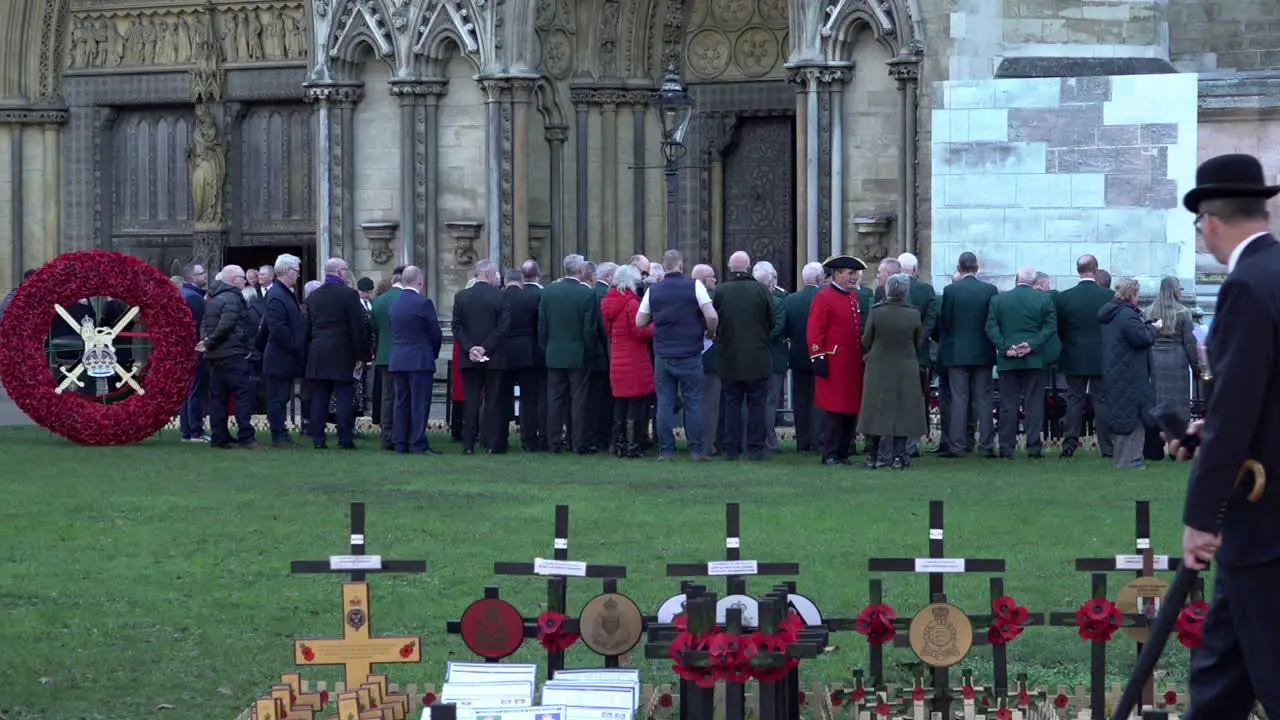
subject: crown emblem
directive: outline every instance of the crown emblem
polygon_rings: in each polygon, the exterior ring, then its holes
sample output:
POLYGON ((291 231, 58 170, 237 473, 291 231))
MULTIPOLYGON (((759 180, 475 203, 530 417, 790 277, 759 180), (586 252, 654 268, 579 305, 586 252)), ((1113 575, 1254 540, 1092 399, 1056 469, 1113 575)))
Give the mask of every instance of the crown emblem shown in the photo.
POLYGON ((940 606, 932 609, 932 613, 935 619, 940 621, 945 620, 949 613, 949 608, 940 606))
POLYGON ((605 610, 609 612, 616 612, 618 604, 615 598, 608 598, 604 604, 605 610))
POLYGON ((113 334, 109 328, 94 328, 92 319, 86 317, 82 321, 86 346, 82 358, 86 374, 95 378, 115 377, 117 363, 116 354, 112 344, 113 334))

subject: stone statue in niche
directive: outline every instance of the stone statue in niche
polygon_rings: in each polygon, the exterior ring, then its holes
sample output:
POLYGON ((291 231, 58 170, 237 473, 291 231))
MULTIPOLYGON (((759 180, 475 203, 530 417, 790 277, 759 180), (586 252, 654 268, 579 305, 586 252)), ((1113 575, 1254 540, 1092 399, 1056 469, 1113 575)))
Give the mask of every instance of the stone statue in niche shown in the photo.
MULTIPOLYGON (((153 62, 158 65, 170 65, 176 61, 176 53, 170 42, 170 30, 167 20, 160 19, 155 22, 155 35, 156 39, 153 62)), ((176 34, 172 37, 176 40, 176 34)))
POLYGON ((285 35, 285 57, 292 59, 301 59, 306 57, 306 37, 301 16, 296 16, 291 14, 286 16, 288 24, 285 35))
POLYGON ((134 18, 129 21, 129 26, 125 33, 125 50, 122 64, 129 66, 143 65, 144 52, 143 29, 139 18, 134 18))
POLYGON ((219 66, 219 54, 221 47, 215 36, 212 13, 206 12, 193 19, 194 43, 192 58, 195 66, 192 71, 190 89, 192 102, 199 104, 219 101, 222 96, 223 72, 219 66))
POLYGON ((154 64, 155 52, 157 45, 157 36, 156 27, 151 18, 144 16, 140 20, 142 43, 142 64, 147 65, 154 64))
POLYGON ((281 59, 286 57, 284 36, 285 32, 285 24, 281 11, 277 9, 272 9, 267 12, 266 19, 262 27, 262 48, 264 57, 270 59, 281 59))
POLYGON ((263 58, 262 27, 261 22, 256 11, 247 10, 241 12, 240 19, 241 28, 244 38, 244 52, 242 59, 259 60, 263 58))
POLYGON ((220 227, 223 219, 222 196, 226 170, 223 145, 209 105, 196 105, 191 144, 188 151, 188 160, 193 201, 193 222, 196 227, 220 227))
POLYGON ((174 20, 174 29, 178 39, 178 47, 176 58, 178 62, 183 63, 191 61, 193 54, 193 49, 191 33, 190 19, 186 17, 182 17, 174 20))
POLYGON ((101 19, 93 28, 93 36, 95 47, 93 60, 91 64, 98 67, 117 67, 123 62, 125 49, 125 39, 119 32, 113 20, 107 19, 101 19))
POLYGON ((223 57, 230 62, 242 56, 236 52, 240 43, 239 37, 240 31, 238 17, 233 13, 227 13, 222 16, 221 40, 223 47, 223 57))
POLYGON ((69 58, 69 66, 73 68, 82 68, 90 66, 92 58, 92 30, 84 19, 76 18, 72 22, 71 40, 69 58))

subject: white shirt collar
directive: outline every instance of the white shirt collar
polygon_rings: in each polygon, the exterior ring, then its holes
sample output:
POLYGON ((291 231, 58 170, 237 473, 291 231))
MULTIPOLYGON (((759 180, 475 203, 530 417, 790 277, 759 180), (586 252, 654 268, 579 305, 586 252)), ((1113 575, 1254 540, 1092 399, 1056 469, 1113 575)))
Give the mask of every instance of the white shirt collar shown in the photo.
POLYGON ((1081 278, 1080 277, 1079 282, 1093 282, 1096 284, 1097 282, 1096 278, 1081 278))
POLYGON ((398 283, 394 283, 392 287, 395 288, 403 290, 406 289, 406 285, 405 287, 402 283, 396 282, 398 283))
POLYGON ((1233 272, 1237 264, 1246 247, 1259 237, 1268 234, 1264 231, 1249 237, 1239 244, 1232 252, 1229 257, 1228 264, 1228 273, 1233 272))

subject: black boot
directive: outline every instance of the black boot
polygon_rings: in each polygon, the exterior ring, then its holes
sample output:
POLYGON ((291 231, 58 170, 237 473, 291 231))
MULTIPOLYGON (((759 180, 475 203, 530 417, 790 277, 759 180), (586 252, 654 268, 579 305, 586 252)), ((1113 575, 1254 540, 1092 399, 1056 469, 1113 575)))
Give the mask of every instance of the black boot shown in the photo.
POLYGON ((612 451, 615 456, 621 458, 628 457, 627 451, 628 449, 625 441, 624 428, 624 422, 615 419, 612 429, 612 451))
POLYGON ((623 442, 626 451, 624 456, 630 458, 640 458, 644 455, 640 445, 637 441, 637 430, 635 420, 626 420, 625 425, 623 442))

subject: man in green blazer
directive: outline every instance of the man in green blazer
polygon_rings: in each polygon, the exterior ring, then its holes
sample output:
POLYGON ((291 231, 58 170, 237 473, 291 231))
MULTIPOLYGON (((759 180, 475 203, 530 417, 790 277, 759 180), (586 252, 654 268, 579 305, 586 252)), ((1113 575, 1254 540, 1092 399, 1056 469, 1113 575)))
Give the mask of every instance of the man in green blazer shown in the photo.
MULTIPOLYGON (((806 337, 810 308, 814 298, 825 281, 825 271, 821 263, 813 262, 804 266, 801 272, 803 287, 787 297, 784 303, 785 328, 789 341, 789 362, 792 373, 792 403, 797 449, 801 453, 819 451, 823 446, 823 436, 825 413, 814 404, 814 378, 806 337)), ((860 313, 865 316, 866 310, 860 296, 860 313)), ((859 287, 869 295, 871 291, 859 287)))
POLYGON ((390 326, 390 309, 403 290, 400 280, 405 266, 399 266, 393 270, 393 286, 387 291, 376 297, 372 303, 372 313, 376 329, 377 344, 374 362, 375 370, 375 386, 379 397, 377 406, 382 450, 394 451, 394 441, 391 422, 394 403, 394 393, 388 367, 393 338, 390 326))
POLYGON ((570 447, 575 454, 590 454, 593 431, 590 425, 592 413, 589 398, 590 369, 595 358, 603 350, 599 347, 600 307, 587 272, 587 263, 581 255, 573 254, 564 259, 564 277, 544 288, 539 306, 539 344, 545 355, 548 376, 547 435, 552 451, 558 452, 570 447), (566 427, 573 440, 568 442, 566 427))
POLYGON ((1014 288, 993 298, 990 303, 985 325, 986 335, 995 348, 999 382, 1000 401, 999 430, 1000 456, 1008 460, 1013 457, 1018 431, 1018 409, 1020 399, 1025 413, 1025 432, 1028 455, 1033 458, 1043 458, 1042 432, 1044 421, 1045 388, 1043 372, 1047 366, 1046 348, 1057 331, 1056 314, 1052 298, 1048 294, 1034 289, 1035 271, 1028 267, 1018 271, 1014 288))
POLYGON ((721 319, 716 332, 722 351, 720 358, 726 436, 729 444, 725 456, 728 460, 738 460, 743 434, 743 407, 746 406, 746 449, 750 460, 764 460, 768 431, 768 420, 766 410, 769 381, 773 373, 772 340, 775 318, 773 302, 768 291, 751 274, 751 263, 747 252, 739 251, 731 255, 728 264, 729 276, 718 285, 712 304, 721 319))
POLYGON ((974 447, 971 429, 975 420, 979 433, 978 448, 984 457, 994 457, 994 428, 992 408, 992 376, 996 360, 994 347, 986 332, 986 323, 991 301, 999 294, 996 286, 976 278, 979 268, 978 259, 973 252, 964 252, 959 256, 957 267, 960 278, 944 288, 938 318, 938 365, 945 369, 950 398, 947 404, 950 415, 947 425, 949 433, 939 457, 961 457, 974 447))
POLYGON ((789 361, 788 332, 786 321, 785 302, 790 293, 777 286, 778 275, 775 267, 769 261, 758 261, 753 269, 753 276, 769 290, 774 310, 771 353, 773 362, 773 374, 770 380, 766 404, 766 419, 768 431, 766 449, 770 452, 780 452, 779 440, 776 429, 779 411, 782 406, 782 401, 789 361))
POLYGON ((1056 295, 1055 302, 1061 351, 1057 367, 1066 378, 1067 398, 1062 457, 1071 457, 1078 448, 1087 393, 1092 395, 1096 430, 1102 456, 1109 457, 1112 453, 1112 437, 1103 420, 1105 401, 1102 391, 1103 353, 1102 327, 1098 315, 1099 308, 1112 298, 1114 292, 1101 286, 1097 280, 1099 272, 1097 259, 1091 255, 1084 255, 1077 260, 1077 271, 1081 281, 1077 285, 1056 295))

